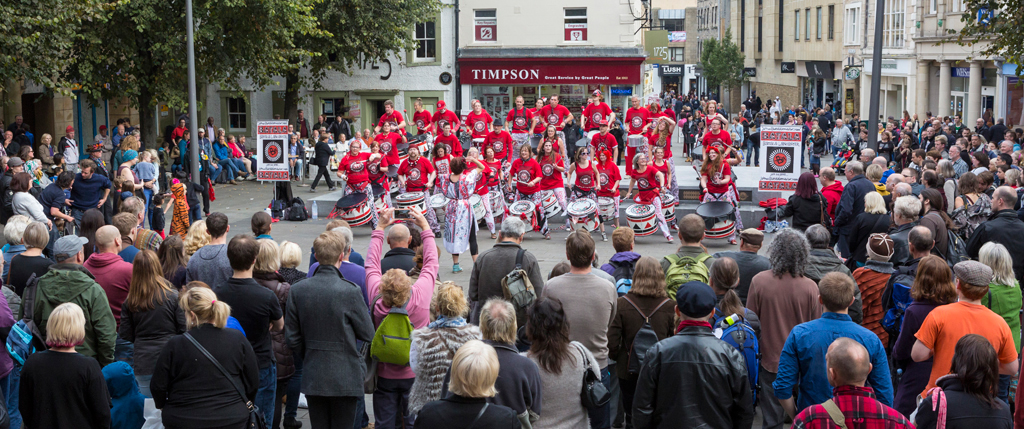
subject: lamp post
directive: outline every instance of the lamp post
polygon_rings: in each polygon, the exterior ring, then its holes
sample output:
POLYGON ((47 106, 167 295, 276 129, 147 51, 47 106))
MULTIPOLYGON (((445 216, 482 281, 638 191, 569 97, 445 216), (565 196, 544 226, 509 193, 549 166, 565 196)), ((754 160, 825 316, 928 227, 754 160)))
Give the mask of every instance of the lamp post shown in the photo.
POLYGON ((873 50, 872 54, 873 64, 872 62, 870 97, 869 106, 869 117, 868 146, 877 152, 878 144, 878 119, 880 96, 881 89, 880 86, 881 75, 883 19, 884 11, 884 0, 876 0, 876 9, 873 50))
POLYGON ((192 10, 192 0, 186 0, 187 42, 187 65, 188 81, 189 103, 188 107, 189 113, 189 128, 191 137, 190 148, 192 179, 193 183, 200 184, 200 167, 197 113, 196 106, 197 102, 194 53, 194 41, 193 32, 194 24, 192 10))

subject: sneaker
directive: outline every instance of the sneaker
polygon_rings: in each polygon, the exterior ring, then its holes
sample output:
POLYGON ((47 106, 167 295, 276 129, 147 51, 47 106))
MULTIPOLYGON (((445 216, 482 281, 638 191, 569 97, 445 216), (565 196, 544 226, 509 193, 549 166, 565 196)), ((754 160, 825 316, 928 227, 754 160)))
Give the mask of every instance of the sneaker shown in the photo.
POLYGON ((282 422, 283 427, 286 429, 300 429, 302 426, 302 422, 297 420, 292 417, 285 417, 282 422))
POLYGON ((463 271, 459 264, 455 264, 454 263, 452 272, 455 273, 459 273, 463 271))
POLYGON ((228 183, 232 185, 238 185, 238 183, 234 180, 230 180, 228 183))
POLYGON ((310 193, 314 193, 316 192, 314 188, 310 188, 309 191, 310 193))
POLYGON ((329 192, 332 192, 337 190, 337 187, 329 187, 329 192))
POLYGON ((604 233, 602 233, 602 240, 603 242, 607 242, 608 241, 607 239, 607 235, 604 233))

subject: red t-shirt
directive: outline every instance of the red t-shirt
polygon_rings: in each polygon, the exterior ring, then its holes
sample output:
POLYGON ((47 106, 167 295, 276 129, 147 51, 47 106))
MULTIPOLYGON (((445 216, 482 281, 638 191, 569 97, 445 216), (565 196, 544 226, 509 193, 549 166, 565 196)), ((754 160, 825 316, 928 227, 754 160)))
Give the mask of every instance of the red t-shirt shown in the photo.
POLYGON ((732 142, 730 134, 722 128, 717 134, 713 134, 712 131, 708 130, 703 137, 702 141, 704 148, 704 153, 707 154, 712 146, 718 144, 720 148, 724 148, 726 146, 731 146, 732 142))
POLYGON ((650 119, 651 113, 645 108, 632 108, 632 107, 627 110, 626 116, 628 121, 628 135, 638 135, 643 134, 646 127, 650 119))
POLYGON ((498 187, 500 184, 499 178, 501 171, 502 161, 495 158, 495 161, 489 162, 485 160, 480 160, 487 168, 480 174, 482 174, 481 178, 477 181, 476 192, 479 195, 484 196, 488 194, 491 187, 498 187))
POLYGON ((449 122, 452 126, 452 130, 454 133, 458 129, 460 121, 458 115, 451 111, 446 109, 444 112, 438 111, 433 114, 431 121, 435 124, 434 133, 440 135, 443 131, 443 125, 449 122))
POLYGON ((614 197, 619 195, 618 187, 622 178, 618 168, 614 163, 607 163, 597 167, 599 174, 599 185, 600 187, 597 192, 597 195, 601 197, 614 197))
POLYGON ((543 147, 546 142, 549 141, 552 143, 552 151, 557 154, 561 154, 559 142, 561 140, 556 138, 552 140, 543 140, 538 144, 537 152, 543 150, 543 147))
POLYGON ((391 123, 393 131, 397 129, 397 126, 405 120, 401 113, 394 109, 390 114, 386 113, 380 117, 380 119, 377 125, 382 127, 385 122, 391 123))
MULTIPOLYGON (((648 142, 651 147, 652 151, 654 147, 662 147, 665 152, 665 158, 667 159, 672 157, 671 143, 672 133, 667 134, 664 142, 660 142, 660 135, 656 131, 648 134, 648 142)), ((652 160, 653 158, 653 151, 652 153, 652 160)))
POLYGON ((603 120, 610 120, 610 116, 612 112, 611 108, 605 103, 600 102, 588 104, 582 113, 583 117, 587 118, 587 131, 596 130, 600 127, 600 122, 603 120))
POLYGON ((369 178, 367 168, 367 162, 371 153, 364 152, 356 155, 347 154, 339 163, 339 169, 347 175, 347 182, 349 187, 358 187, 368 182, 369 178))
POLYGON ((508 112, 506 119, 506 121, 512 124, 512 133, 526 133, 530 131, 529 128, 533 118, 533 113, 531 109, 524 108, 522 109, 513 109, 508 112))
POLYGON ((389 191, 390 189, 390 181, 385 178, 389 165, 391 165, 386 156, 372 162, 367 162, 366 169, 368 173, 368 177, 371 182, 379 184, 389 191))
POLYGON ((418 134, 423 134, 428 132, 427 127, 432 123, 431 119, 432 119, 431 113, 426 110, 414 113, 413 118, 414 123, 417 128, 418 134))
POLYGON ((581 190, 588 191, 593 190, 598 187, 599 183, 598 173, 594 162, 590 162, 586 168, 583 168, 577 163, 574 171, 575 175, 574 185, 581 190))
POLYGON ((488 132, 490 125, 493 121, 492 117, 485 111, 482 109, 480 114, 471 111, 466 117, 466 123, 470 128, 473 138, 484 138, 488 132))
POLYGON ((545 126, 550 125, 554 125, 557 131, 562 131, 562 126, 560 126, 564 118, 570 115, 570 111, 565 106, 559 105, 553 107, 550 105, 546 105, 541 109, 540 116, 541 120, 545 123, 545 126))
POLYGON ((562 157, 556 154, 554 162, 546 158, 539 161, 542 177, 538 189, 541 190, 550 190, 562 187, 564 187, 562 172, 558 171, 555 167, 564 167, 564 162, 562 157))
POLYGON ((723 162, 719 173, 714 174, 714 178, 718 178, 718 180, 724 180, 723 184, 716 185, 711 182, 713 178, 709 177, 707 183, 707 191, 711 193, 718 194, 724 193, 730 190, 729 184, 731 181, 731 167, 727 162, 723 162))
POLYGON ((401 136, 396 133, 392 132, 387 134, 381 133, 376 136, 374 140, 379 143, 381 152, 386 159, 389 165, 399 165, 399 152, 397 147, 401 140, 401 136))
POLYGON ((404 160, 397 173, 406 177, 406 186, 407 192, 425 191, 427 182, 430 173, 434 172, 434 169, 430 162, 424 157, 420 156, 414 164, 408 159, 404 160))
POLYGON ((485 145, 489 145, 495 150, 495 159, 506 159, 509 153, 512 149, 512 136, 506 131, 501 130, 497 133, 492 132, 487 134, 485 138, 485 145))
POLYGON ((452 156, 462 156, 463 152, 462 145, 455 134, 447 135, 447 136, 442 133, 435 137, 434 144, 436 146, 443 144, 448 154, 452 156))
MULTIPOLYGON (((535 134, 542 134, 546 127, 545 119, 541 118, 537 121, 537 125, 533 128, 532 133, 535 134)), ((528 109, 532 116, 538 116, 538 109, 528 109)))
POLYGON ((638 187, 638 192, 636 200, 639 204, 651 204, 654 198, 660 196, 660 185, 657 179, 658 170, 650 165, 648 165, 645 170, 641 172, 634 170, 631 176, 635 180, 638 187))
POLYGON ((534 194, 537 190, 537 186, 527 186, 526 184, 538 177, 542 176, 540 166, 534 158, 530 158, 525 161, 518 157, 512 164, 511 170, 511 174, 515 179, 518 192, 527 195, 534 194))
POLYGON ((435 158, 433 160, 434 169, 438 173, 435 180, 435 187, 442 183, 442 181, 447 179, 450 175, 450 161, 452 158, 452 154, 448 154, 443 157, 435 158))
POLYGON ((598 133, 591 139, 590 144, 595 150, 592 156, 596 157, 599 152, 607 150, 610 153, 614 152, 614 149, 618 147, 618 143, 614 136, 610 133, 604 134, 598 133))
POLYGON ((671 166, 668 164, 667 160, 663 160, 662 166, 657 165, 655 161, 653 160, 649 163, 649 167, 653 167, 663 174, 663 178, 665 179, 666 185, 670 182, 668 180, 669 178, 669 171, 671 166))

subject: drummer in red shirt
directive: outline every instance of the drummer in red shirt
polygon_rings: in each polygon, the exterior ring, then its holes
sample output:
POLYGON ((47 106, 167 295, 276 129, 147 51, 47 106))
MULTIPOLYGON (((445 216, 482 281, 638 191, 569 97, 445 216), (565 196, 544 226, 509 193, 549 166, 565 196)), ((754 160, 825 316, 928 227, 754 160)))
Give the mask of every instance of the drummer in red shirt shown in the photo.
POLYGON ((529 142, 531 128, 534 124, 534 115, 532 110, 524 107, 524 100, 522 96, 517 96, 515 100, 515 108, 509 111, 505 119, 505 123, 504 127, 505 131, 510 131, 513 141, 513 147, 509 149, 509 157, 518 150, 518 146, 523 144, 529 142))
POLYGON ((452 126, 451 122, 442 122, 442 130, 441 134, 435 137, 434 143, 434 147, 443 146, 446 150, 446 152, 454 157, 462 156, 463 152, 462 143, 452 131, 452 126))
MULTIPOLYGON (((364 193, 367 197, 366 203, 373 206, 375 198, 369 181, 368 162, 378 162, 382 159, 380 154, 363 153, 361 141, 355 140, 350 143, 349 152, 340 160, 337 175, 345 184, 343 191, 343 197, 353 193, 364 193)), ((378 219, 377 210, 372 210, 371 226, 376 227, 378 219)))
POLYGON ((565 123, 574 118, 569 110, 564 106, 559 105, 559 97, 557 94, 551 96, 549 100, 549 104, 541 109, 539 116, 542 121, 544 121, 545 125, 553 125, 560 136, 564 141, 564 135, 562 132, 565 123))
POLYGON ((661 191, 666 185, 664 175, 655 168, 649 165, 649 159, 647 155, 642 153, 635 156, 633 160, 633 170, 627 192, 622 198, 626 199, 631 196, 633 187, 637 186, 638 192, 634 201, 638 204, 653 206, 661 230, 667 241, 672 242, 673 240, 665 219, 660 196, 661 191))
POLYGON ((374 129, 375 134, 381 132, 385 124, 391 124, 391 130, 396 132, 405 128, 407 124, 401 113, 394 109, 394 104, 392 100, 386 100, 384 103, 385 113, 381 116, 377 125, 374 129))
MULTIPOLYGON (((564 183, 563 174, 566 170, 565 164, 563 158, 555 149, 549 139, 541 143, 541 148, 538 152, 536 157, 537 161, 541 168, 542 175, 542 179, 538 188, 539 191, 552 191, 562 209, 563 213, 567 212, 567 201, 564 183)), ((566 228, 571 229, 571 223, 567 216, 566 221, 566 228)))
POLYGON ((393 177, 397 174, 397 170, 400 163, 398 145, 402 142, 403 138, 398 134, 394 133, 390 122, 384 122, 382 126, 382 132, 378 134, 374 137, 374 141, 380 144, 380 150, 387 161, 389 168, 387 175, 393 177))
POLYGON ((638 96, 631 96, 631 106, 627 111, 626 115, 628 136, 626 143, 625 156, 626 162, 625 164, 628 175, 632 170, 632 160, 638 152, 643 152, 646 148, 648 139, 645 134, 649 129, 649 125, 651 118, 651 113, 647 108, 640 105, 640 100, 638 96))
MULTIPOLYGON (((436 189, 446 180, 450 174, 450 161, 453 157, 447 150, 446 145, 435 145, 432 152, 432 162, 435 173, 435 179, 434 184, 436 189)), ((446 123, 446 129, 448 126, 446 123)))
MULTIPOLYGON (((722 155, 720 149, 716 146, 712 146, 708 152, 707 161, 703 163, 701 170, 701 185, 706 191, 702 203, 714 201, 729 201, 735 208, 735 217, 736 231, 743 229, 737 202, 738 200, 732 182, 731 167, 722 155)), ((734 231, 730 238, 730 244, 736 244, 736 232, 734 231)))
POLYGON ((613 135, 609 133, 610 126, 608 120, 602 120, 599 125, 600 132, 594 135, 590 140, 591 153, 598 153, 605 150, 609 151, 613 153, 613 158, 617 158, 618 154, 618 142, 613 135))
MULTIPOLYGON (((664 150, 664 156, 668 163, 670 170, 675 171, 672 149, 672 138, 674 134, 675 122, 672 118, 662 116, 655 119, 652 125, 652 130, 648 137, 648 144, 653 158, 653 148, 660 148, 664 150)), ((677 184, 673 177, 665 177, 667 186, 666 192, 676 192, 678 188, 677 184)))
MULTIPOLYGON (((589 199, 593 201, 595 206, 597 206, 597 192, 599 185, 599 173, 595 162, 591 161, 590 152, 587 148, 578 148, 574 157, 574 162, 570 166, 566 173, 567 177, 572 177, 575 173, 575 178, 569 198, 570 203, 580 199, 589 199)), ((607 237, 602 228, 601 232, 603 241, 607 241, 607 237)), ((602 129, 608 126, 603 124, 602 129)))
POLYGON ((537 220, 537 230, 543 234, 546 239, 550 240, 550 232, 543 208, 542 193, 536 188, 542 179, 541 165, 532 157, 533 151, 529 146, 523 145, 519 151, 519 156, 512 164, 510 172, 511 176, 516 182, 516 201, 525 200, 532 201, 535 205, 535 211, 534 215, 537 220))
MULTIPOLYGON (((429 201, 430 190, 433 186, 437 174, 432 164, 426 158, 421 156, 418 147, 410 147, 408 153, 408 158, 402 162, 398 170, 399 189, 404 189, 404 192, 425 192, 429 201)), ((439 232, 440 228, 436 218, 436 214, 434 210, 427 210, 425 215, 432 231, 439 232)))
POLYGON ((459 128, 460 122, 458 115, 450 110, 446 109, 446 104, 443 100, 439 100, 436 104, 436 110, 431 119, 431 121, 434 125, 433 130, 436 133, 440 133, 443 129, 443 125, 447 123, 451 125, 451 129, 455 130, 459 128))
POLYGON ((600 90, 596 90, 592 93, 591 102, 583 110, 581 117, 581 127, 587 131, 588 136, 599 129, 600 124, 605 123, 610 123, 614 122, 615 114, 609 106, 605 102, 600 90))
POLYGON ((493 131, 486 135, 484 143, 482 147, 492 147, 495 151, 497 159, 504 161, 508 159, 512 151, 513 139, 512 135, 503 129, 503 125, 498 121, 492 123, 493 131))
MULTIPOLYGON (((489 146, 484 146, 484 156, 481 160, 485 167, 481 179, 477 181, 476 193, 482 197, 486 211, 486 215, 485 220, 491 233, 492 239, 497 238, 494 217, 496 207, 492 207, 492 202, 489 195, 492 190, 501 193, 501 177, 503 170, 503 161, 495 157, 495 152, 493 147, 489 146)), ((474 147, 469 150, 470 156, 476 156, 474 147)))
POLYGON ((417 135, 427 134, 433 132, 434 128, 431 113, 424 108, 421 98, 417 98, 414 102, 414 106, 415 112, 412 118, 414 123, 417 128, 417 135))
POLYGON ((597 168, 599 175, 599 186, 597 193, 597 197, 611 198, 614 202, 614 218, 601 218, 601 229, 604 233, 604 223, 610 220, 614 219, 614 225, 618 227, 618 219, 620 200, 620 192, 618 188, 622 178, 618 167, 608 151, 603 151, 597 153, 597 168))
POLYGON ((474 101, 472 105, 473 110, 466 117, 466 123, 469 127, 473 137, 474 146, 478 146, 483 143, 485 139, 493 119, 482 107, 479 101, 474 101))
POLYGON ((707 162, 709 152, 712 147, 717 147, 721 155, 728 160, 728 163, 733 166, 738 165, 742 159, 742 154, 732 146, 732 140, 730 135, 724 128, 725 120, 713 119, 710 122, 709 128, 705 133, 702 139, 702 143, 704 148, 704 158, 703 162, 707 162))
POLYGON ((546 123, 540 116, 540 112, 543 108, 545 104, 545 98, 538 98, 535 102, 535 107, 529 110, 533 116, 531 135, 531 144, 534 151, 538 148, 541 137, 546 128, 546 123))

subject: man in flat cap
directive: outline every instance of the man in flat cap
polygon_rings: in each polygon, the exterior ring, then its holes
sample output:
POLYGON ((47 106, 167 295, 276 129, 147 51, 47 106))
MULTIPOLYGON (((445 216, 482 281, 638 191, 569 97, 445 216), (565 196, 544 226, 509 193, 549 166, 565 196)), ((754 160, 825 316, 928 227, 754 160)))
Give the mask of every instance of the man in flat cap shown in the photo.
MULTIPOLYGON (((913 347, 911 358, 918 363, 934 357, 928 385, 922 393, 936 386, 936 380, 943 375, 949 374, 956 344, 961 337, 970 334, 978 334, 988 339, 997 353, 1000 365, 998 372, 1002 375, 1015 375, 1018 369, 1017 354, 1010 329, 1003 318, 989 309, 983 302, 989 294, 989 284, 993 276, 993 271, 986 265, 976 261, 965 261, 956 264, 953 269, 956 279, 958 302, 937 307, 929 313, 916 335, 917 340, 913 347)), ((998 392, 1001 399, 1006 400, 1008 384, 998 392)))
POLYGON ((673 337, 664 339, 647 351, 639 377, 633 403, 633 427, 643 428, 716 427, 720 428, 751 429, 754 414, 751 389, 743 356, 737 349, 716 338, 708 321, 716 305, 716 293, 704 282, 692 281, 680 286, 676 293, 676 314, 681 321, 679 332, 673 337))

